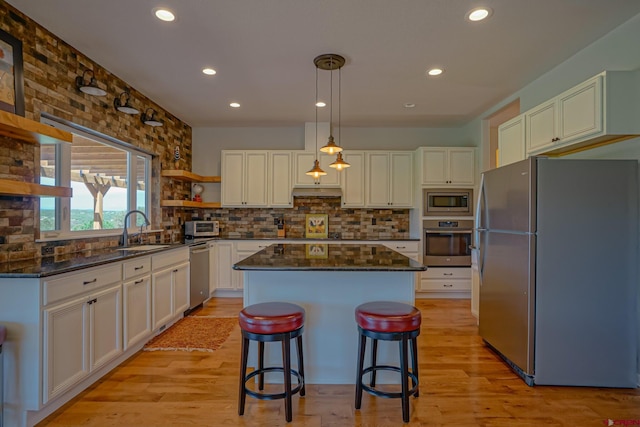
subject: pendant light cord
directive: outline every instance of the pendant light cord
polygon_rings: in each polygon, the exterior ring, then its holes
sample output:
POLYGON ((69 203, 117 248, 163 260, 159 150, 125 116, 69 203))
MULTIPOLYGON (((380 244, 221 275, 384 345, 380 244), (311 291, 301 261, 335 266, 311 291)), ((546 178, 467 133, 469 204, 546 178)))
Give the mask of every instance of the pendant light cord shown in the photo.
POLYGON ((316 65, 316 71, 315 98, 315 147, 314 158, 316 158, 318 149, 317 148, 318 123, 318 72, 318 68, 316 65))
POLYGON ((329 133, 331 137, 333 134, 332 120, 333 114, 332 116, 333 110, 333 70, 334 64, 333 57, 331 57, 330 61, 330 115, 330 126, 329 133))
POLYGON ((339 75, 338 86, 339 90, 338 99, 339 106, 338 107, 338 115, 339 113, 338 122, 338 141, 337 145, 341 145, 341 68, 339 68, 338 71, 339 75))

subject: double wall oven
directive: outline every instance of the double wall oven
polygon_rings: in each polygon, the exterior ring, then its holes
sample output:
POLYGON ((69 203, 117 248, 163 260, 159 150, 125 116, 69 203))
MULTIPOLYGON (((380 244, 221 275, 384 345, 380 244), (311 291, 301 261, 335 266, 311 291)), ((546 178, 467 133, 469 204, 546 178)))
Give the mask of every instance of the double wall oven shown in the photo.
POLYGON ((473 220, 465 220, 434 219, 423 221, 424 239, 424 258, 423 263, 429 267, 443 267, 447 266, 456 267, 467 267, 471 266, 471 254, 472 236, 474 223, 473 220))

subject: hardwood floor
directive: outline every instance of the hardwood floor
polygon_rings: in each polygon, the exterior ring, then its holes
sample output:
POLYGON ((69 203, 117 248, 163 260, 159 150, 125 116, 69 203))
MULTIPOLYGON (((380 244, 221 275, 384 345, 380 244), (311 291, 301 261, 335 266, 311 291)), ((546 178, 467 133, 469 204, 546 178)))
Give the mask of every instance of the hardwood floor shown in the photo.
MULTIPOLYGON (((527 386, 502 361, 483 345, 467 300, 418 300, 417 305, 423 313, 422 334, 418 337, 420 368, 420 397, 411 400, 411 426, 572 426, 603 426, 610 418, 617 425, 640 425, 640 389, 611 389, 576 387, 527 386)), ((199 427, 224 426, 285 426, 283 400, 264 401, 248 398, 244 417, 237 416, 237 388, 240 348, 239 327, 221 348, 213 353, 190 352, 139 352, 85 392, 43 421, 39 426, 134 426, 138 427, 179 426, 199 427)), ((293 422, 288 425, 321 427, 356 426, 402 426, 401 408, 399 399, 381 399, 364 393, 361 411, 354 411, 354 385, 308 385, 306 397, 295 396, 293 402, 293 422)), ((235 316, 241 308, 242 299, 213 299, 197 315, 235 316)))

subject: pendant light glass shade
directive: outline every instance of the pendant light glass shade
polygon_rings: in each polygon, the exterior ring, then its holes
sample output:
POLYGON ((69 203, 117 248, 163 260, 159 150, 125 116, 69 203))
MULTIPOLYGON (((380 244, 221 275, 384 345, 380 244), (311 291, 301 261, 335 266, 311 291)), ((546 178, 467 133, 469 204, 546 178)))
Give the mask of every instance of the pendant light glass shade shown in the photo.
POLYGON ((341 152, 343 149, 339 146, 335 144, 334 137, 330 134, 328 141, 328 143, 324 146, 320 148, 320 151, 331 155, 341 152))
POLYGON ((343 160, 342 152, 338 152, 337 156, 335 161, 329 165, 331 168, 335 168, 339 171, 344 169, 350 167, 351 165, 343 160))
POLYGON ((314 162, 314 165, 312 169, 307 172, 306 171, 306 175, 312 176, 314 179, 318 179, 320 176, 324 176, 328 174, 325 171, 321 169, 319 164, 319 160, 316 159, 314 162))

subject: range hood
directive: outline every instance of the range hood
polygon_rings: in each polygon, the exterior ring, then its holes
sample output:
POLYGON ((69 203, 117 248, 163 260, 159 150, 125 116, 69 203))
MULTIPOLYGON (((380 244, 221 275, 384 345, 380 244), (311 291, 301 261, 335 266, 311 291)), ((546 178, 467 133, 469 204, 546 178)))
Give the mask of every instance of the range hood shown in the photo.
POLYGON ((333 198, 342 196, 342 192, 341 188, 333 187, 294 187, 292 191, 292 197, 317 197, 333 198))

